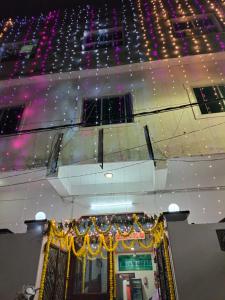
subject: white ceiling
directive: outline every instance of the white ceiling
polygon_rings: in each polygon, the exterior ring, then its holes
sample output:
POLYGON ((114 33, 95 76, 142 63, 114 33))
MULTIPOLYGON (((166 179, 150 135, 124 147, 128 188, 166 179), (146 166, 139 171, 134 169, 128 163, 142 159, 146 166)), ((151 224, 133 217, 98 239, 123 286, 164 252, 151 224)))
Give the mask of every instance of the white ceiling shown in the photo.
MULTIPOLYGON (((61 196, 78 195, 76 196, 85 195, 99 195, 125 193, 136 193, 155 190, 155 169, 152 161, 132 161, 128 162, 124 162, 108 163, 104 164, 103 171, 99 164, 74 165, 59 167, 58 177, 50 179, 49 180, 61 196), (112 173, 113 177, 109 179, 105 177, 105 173, 112 173)), ((167 179, 165 175, 163 179, 167 179)), ((164 172, 166 175, 166 170, 164 172)))
POLYGON ((24 220, 33 219, 37 211, 44 211, 49 219, 54 218, 58 220, 90 214, 125 212, 144 211, 150 214, 159 213, 167 210, 170 203, 177 203, 181 210, 191 210, 189 222, 203 223, 210 222, 217 222, 225 217, 225 157, 219 156, 212 157, 198 157, 190 159, 168 160, 168 169, 155 171, 151 161, 137 162, 106 164, 103 172, 98 165, 69 166, 59 169, 59 179, 45 179, 46 170, 42 169, 23 172, 3 173, 0 179, 0 228, 8 228, 17 232, 25 231, 24 220), (100 211, 93 211, 90 207, 92 203, 105 203, 109 205, 100 211), (132 201, 133 207, 111 207, 111 203, 121 202, 132 201), (103 174, 109 170, 113 173, 113 180, 106 179, 103 174), (80 176, 91 173, 99 173, 94 175, 80 176), (207 160, 202 163, 202 159, 207 160), (61 190, 59 184, 61 181, 61 190))

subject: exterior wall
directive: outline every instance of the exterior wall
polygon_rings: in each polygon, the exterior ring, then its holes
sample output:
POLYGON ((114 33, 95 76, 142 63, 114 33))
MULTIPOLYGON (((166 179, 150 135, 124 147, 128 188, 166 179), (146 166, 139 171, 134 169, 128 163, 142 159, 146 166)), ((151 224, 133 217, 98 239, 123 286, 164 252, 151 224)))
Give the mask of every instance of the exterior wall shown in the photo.
MULTIPOLYGON (((26 130, 74 124, 81 122, 82 98, 129 93, 131 93, 134 101, 134 113, 146 112, 159 108, 195 102, 191 87, 198 85, 223 83, 225 68, 223 62, 224 52, 216 53, 224 50, 223 33, 198 36, 194 38, 174 39, 174 33, 168 20, 186 16, 211 13, 215 15, 222 30, 225 22, 221 13, 223 9, 222 2, 218 1, 214 7, 210 1, 201 6, 196 0, 187 4, 180 0, 179 5, 173 1, 141 1, 123 0, 122 4, 116 2, 112 5, 106 2, 104 8, 98 5, 83 5, 74 10, 49 12, 49 14, 31 18, 27 17, 12 19, 12 26, 3 31, 2 42, 4 44, 35 39, 39 41, 37 51, 32 59, 1 63, 0 78, 9 80, 0 82, 0 107, 21 104, 26 106, 20 130, 26 130), (109 28, 116 25, 124 27, 124 46, 119 49, 107 49, 82 53, 81 49, 82 37, 85 30, 96 30, 103 27, 109 28), (198 56, 190 55, 206 52, 211 54, 198 56), (152 62, 138 65, 134 63, 150 61, 152 62), (45 76, 48 73, 57 73, 54 75, 45 76), (89 73, 82 69, 92 69, 89 73), (27 75, 29 79, 20 79, 27 75), (157 18, 161 11, 162 18, 157 18), (174 60, 168 58, 179 57, 174 60), (11 78, 18 78, 16 82, 11 78), (30 77, 42 74, 43 76, 30 77)), ((105 126, 105 162, 148 159, 142 125, 148 124, 152 138, 156 159, 162 160, 173 157, 212 154, 224 152, 224 146, 222 133, 224 114, 201 115, 198 106, 163 114, 157 114, 146 117, 136 118, 133 124, 105 126)), ((0 137, 0 171, 14 170, 43 166, 47 164, 58 130, 12 137, 0 137)), ((64 131, 64 142, 61 153, 61 164, 96 162, 98 128, 76 128, 64 131)), ((2 20, 1 24, 3 28, 6 20, 2 20)))
POLYGON ((177 290, 179 300, 191 299, 196 300, 203 299, 208 300, 215 299, 220 300, 224 299, 225 291, 224 283, 225 277, 225 252, 221 251, 217 237, 216 230, 219 229, 225 229, 225 225, 222 223, 220 224, 190 225, 186 222, 167 222, 168 230, 173 263, 174 267, 177 290))
POLYGON ((42 231, 37 230, 35 233, 35 231, 23 234, 6 234, 0 235, 0 263, 1 267, 0 278, 0 298, 6 300, 10 300, 15 299, 17 293, 22 292, 23 285, 31 285, 35 286, 38 267, 41 248, 42 242, 42 231))
MULTIPOLYGON (((111 70, 104 69, 96 73, 96 71, 67 73, 2 82, 0 86, 0 107, 23 104, 25 108, 22 118, 20 130, 26 130, 76 124, 81 122, 83 98, 131 93, 133 101, 134 114, 147 113, 153 110, 177 106, 185 104, 196 103, 192 88, 209 84, 224 84, 224 78, 225 66, 223 61, 224 53, 157 62, 112 68, 111 70)), ((144 136, 143 128, 147 123, 151 135, 156 159, 161 160, 168 158, 223 153, 225 146, 223 135, 225 113, 202 115, 197 105, 183 109, 173 110, 139 117, 135 117, 134 123, 107 125, 103 126, 105 131, 104 144, 104 158, 105 162, 143 160, 148 159, 146 144, 144 136)), ((40 132, 18 136, 0 137, 0 147, 1 157, 0 166, 1 170, 23 169, 46 165, 55 140, 56 132, 64 132, 64 138, 61 151, 60 164, 65 165, 77 163, 96 163, 98 134, 99 127, 82 127, 78 126, 70 129, 64 129, 40 132)))
MULTIPOLYGON (((0 78, 10 78, 40 74, 63 72, 84 69, 92 69, 155 60, 221 51, 225 50, 224 19, 223 12, 224 8, 223 1, 219 0, 216 5, 212 5, 213 1, 202 2, 196 1, 175 0, 145 1, 122 0, 124 1, 105 1, 104 5, 97 3, 77 6, 76 8, 63 11, 53 10, 47 14, 34 17, 12 18, 13 25, 6 30, 1 37, 2 43, 28 41, 34 39, 38 41, 38 46, 35 55, 30 59, 4 63, 1 64, 0 78), (187 16, 203 15, 211 14, 215 16, 221 31, 216 34, 211 33, 206 35, 202 34, 185 38, 177 38, 172 27, 171 20, 187 16), (124 46, 101 49, 83 53, 81 46, 84 30, 93 31, 104 28, 109 28, 123 26, 124 38, 124 46)), ((1 25, 3 29, 8 20, 2 20, 1 25)))
MULTIPOLYGON (((191 87, 205 85, 224 84, 225 73, 224 54, 224 33, 199 36, 194 39, 175 40, 167 21, 171 18, 208 12, 216 15, 223 31, 223 1, 201 3, 197 1, 140 1, 125 0, 106 4, 106 7, 82 6, 64 12, 54 11, 46 15, 30 18, 13 18, 14 26, 5 33, 1 41, 5 43, 30 40, 32 38, 40 40, 38 54, 30 60, 0 64, 0 95, 0 108, 21 104, 26 105, 19 130, 33 130, 57 126, 62 127, 81 122, 82 106, 83 98, 131 93, 133 99, 134 113, 147 113, 154 110, 177 106, 196 102, 191 87), (81 38, 85 29, 90 30, 90 10, 94 15, 93 23, 100 28, 98 19, 105 23, 107 28, 112 25, 112 13, 116 11, 118 22, 123 23, 126 45, 117 53, 116 48, 83 53, 80 48, 81 38), (156 16, 162 11, 162 19, 156 16), (151 51, 147 56, 148 44, 151 51)), ((49 218, 65 218, 93 213, 90 209, 90 203, 102 195, 77 197, 85 206, 67 201, 54 191, 46 179, 46 166, 58 133, 63 132, 64 136, 59 162, 60 165, 86 164, 96 164, 98 149, 98 127, 71 126, 71 128, 39 131, 32 133, 13 136, 0 136, 0 170, 2 174, 0 180, 1 220, 0 224, 20 231, 24 230, 21 220, 33 218, 37 211, 44 210, 49 218), (40 167, 43 173, 39 176, 39 169, 23 175, 14 172, 8 173, 4 171, 21 170, 40 167)), ((207 156, 224 153, 224 113, 201 115, 197 105, 183 109, 143 116, 136 116, 134 123, 103 126, 104 130, 104 162, 111 162, 148 160, 148 155, 142 126, 147 124, 151 135, 157 166, 166 168, 167 160, 179 157, 207 156)), ((186 160, 184 166, 179 162, 179 167, 168 172, 166 184, 156 188, 156 193, 130 195, 129 189, 124 189, 127 198, 132 199, 138 205, 131 209, 144 210, 151 214, 167 210, 168 204, 175 201, 184 209, 189 209, 195 203, 192 215, 194 221, 210 222, 220 220, 224 211, 224 171, 207 160, 201 172, 194 162, 186 160), (186 178, 186 171, 194 164, 186 178), (214 203, 211 199, 217 199, 218 205, 214 203), (200 190, 205 187, 207 181, 207 190, 200 190), (205 201, 199 198, 203 194, 205 201), (188 193, 185 188, 191 188, 188 193)), ((115 199, 120 199, 121 195, 115 195, 112 185, 106 187, 113 194, 115 199)), ((224 158, 220 156, 218 162, 222 167, 224 158)), ((91 177, 92 185, 96 185, 96 178, 91 177)), ((100 199, 111 201, 112 196, 100 199)), ((139 193, 149 193, 141 188, 139 193)), ((160 176, 156 176, 158 180, 164 182, 160 176)), ((2 28, 6 20, 2 20, 1 24, 2 28)))

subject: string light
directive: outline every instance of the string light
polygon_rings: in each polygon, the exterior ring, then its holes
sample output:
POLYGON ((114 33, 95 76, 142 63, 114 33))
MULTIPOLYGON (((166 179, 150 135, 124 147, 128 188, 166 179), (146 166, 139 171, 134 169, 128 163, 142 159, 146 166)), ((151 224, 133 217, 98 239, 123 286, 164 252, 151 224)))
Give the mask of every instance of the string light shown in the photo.
MULTIPOLYGON (((106 3, 99 9, 92 6, 80 6, 75 9, 67 10, 61 12, 53 11, 46 15, 42 15, 38 17, 9 19, 1 23, 2 30, 0 34, 1 42, 5 45, 12 43, 34 41, 38 43, 35 56, 29 59, 22 59, 12 64, 14 68, 10 70, 11 79, 21 76, 40 74, 57 73, 50 78, 46 76, 30 78, 20 86, 11 81, 0 98, 1 105, 12 105, 20 102, 25 104, 24 115, 20 124, 20 128, 31 126, 55 124, 69 124, 75 120, 79 121, 82 109, 83 96, 98 99, 103 96, 125 93, 129 91, 132 95, 135 110, 140 109, 145 105, 150 109, 155 105, 159 108, 162 95, 159 82, 167 81, 169 101, 173 103, 180 100, 180 88, 177 81, 187 86, 187 91, 191 91, 191 71, 183 56, 198 55, 198 64, 201 71, 201 80, 213 85, 216 98, 220 97, 216 88, 217 82, 224 82, 224 70, 214 51, 224 51, 223 32, 216 32, 212 39, 200 22, 201 18, 206 21, 209 14, 213 13, 218 21, 224 25, 224 1, 198 0, 187 0, 183 1, 162 0, 126 1, 122 0, 121 11, 116 8, 110 8, 106 3), (84 31, 99 38, 98 33, 103 29, 107 30, 115 28, 115 35, 122 28, 124 36, 123 45, 112 45, 104 47, 96 44, 92 50, 88 51, 80 49, 84 44, 84 31), (188 36, 177 34, 174 24, 181 22, 189 22, 195 20, 199 33, 192 27, 188 28, 188 36), (118 66, 122 64, 128 65, 125 76, 116 68, 112 71, 111 66, 118 66), (52 109, 52 119, 47 121, 50 108, 52 109), (137 71, 134 63, 143 63, 137 71), (35 120, 35 115, 41 115, 40 121, 35 120), (80 72, 75 75, 74 70, 80 72), (144 99, 141 104, 140 97, 144 99), (28 123, 32 121, 37 124, 28 123)), ((40 147, 44 153, 42 158, 37 147, 44 135, 36 134, 34 139, 27 136, 17 136, 12 145, 9 138, 4 143, 0 142, 0 148, 3 153, 0 164, 3 172, 12 167, 20 169, 25 168, 28 163, 33 167, 45 164, 54 144, 54 137, 56 132, 45 133, 46 141, 40 147), (20 152, 16 160, 15 152, 20 152)), ((80 160, 84 154, 85 158, 92 157, 91 162, 96 162, 97 148, 97 128, 80 128, 71 130, 66 134, 67 148, 71 151, 71 155, 66 162, 75 162, 80 160), (85 146, 87 153, 83 154, 76 150, 80 143, 85 146)), ((141 133, 143 123, 149 123, 154 135, 160 135, 164 140, 177 123, 179 132, 186 131, 188 119, 192 113, 190 109, 187 115, 181 117, 181 121, 175 122, 169 126, 165 125, 172 119, 159 115, 151 119, 146 117, 134 124, 126 124, 127 132, 133 131, 133 137, 142 140, 141 133)), ((186 155, 212 153, 216 151, 216 146, 210 150, 208 138, 212 135, 212 130, 208 130, 207 137, 198 132, 195 137, 198 141, 198 145, 191 149, 191 139, 189 134, 182 136, 182 146, 178 148, 174 145, 170 145, 165 141, 159 143, 162 149, 163 155, 186 155)), ((108 114, 109 124, 104 129, 105 136, 115 148, 121 149, 126 145, 121 125, 112 126, 112 104, 110 101, 108 114)), ((129 150, 107 157, 108 161, 118 158, 125 161, 130 157, 141 158, 147 153, 140 147, 139 151, 133 152, 129 150)), ((118 114, 122 124, 121 98, 118 102, 118 114)), ((196 119, 195 126, 203 127, 206 121, 196 119)), ((5 66, 3 62, 0 67, 3 72, 7 71, 5 66)), ((99 114, 95 106, 96 111, 95 118, 99 123, 99 114)), ((135 141, 126 141, 132 146, 135 141)), ((45 188, 41 187, 40 196, 45 188)), ((209 123, 216 122, 208 119, 209 123)), ((41 206, 39 200, 37 206, 41 206)))
POLYGON ((9 18, 5 23, 1 31, 0 32, 0 39, 3 38, 3 37, 7 32, 13 25, 14 24, 11 18, 9 18))

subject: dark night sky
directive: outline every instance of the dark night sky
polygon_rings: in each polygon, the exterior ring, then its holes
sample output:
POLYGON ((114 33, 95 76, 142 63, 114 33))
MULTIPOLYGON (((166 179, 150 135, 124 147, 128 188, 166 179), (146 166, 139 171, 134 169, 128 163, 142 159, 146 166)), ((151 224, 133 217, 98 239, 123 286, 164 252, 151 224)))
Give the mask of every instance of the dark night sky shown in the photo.
MULTIPOLYGON (((101 5, 106 2, 103 0, 50 0, 4 0, 4 1, 1 5, 1 10, 0 8, 1 13, 0 18, 2 18, 12 16, 23 16, 38 15, 42 12, 44 13, 50 11, 48 10, 57 9, 61 9, 73 7, 74 8, 80 4, 84 4, 85 3, 90 4, 92 3, 101 5)), ((109 2, 113 2, 116 0, 112 0, 109 2)))

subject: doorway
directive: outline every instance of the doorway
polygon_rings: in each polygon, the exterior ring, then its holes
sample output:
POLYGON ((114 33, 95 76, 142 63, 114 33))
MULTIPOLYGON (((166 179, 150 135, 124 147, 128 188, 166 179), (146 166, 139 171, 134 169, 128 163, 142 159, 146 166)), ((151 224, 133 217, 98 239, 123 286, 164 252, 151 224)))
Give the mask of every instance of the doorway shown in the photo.
POLYGON ((108 258, 105 252, 105 256, 101 255, 97 257, 93 258, 94 257, 86 256, 81 258, 75 257, 72 258, 71 262, 70 279, 69 283, 68 300, 108 300, 108 258))

